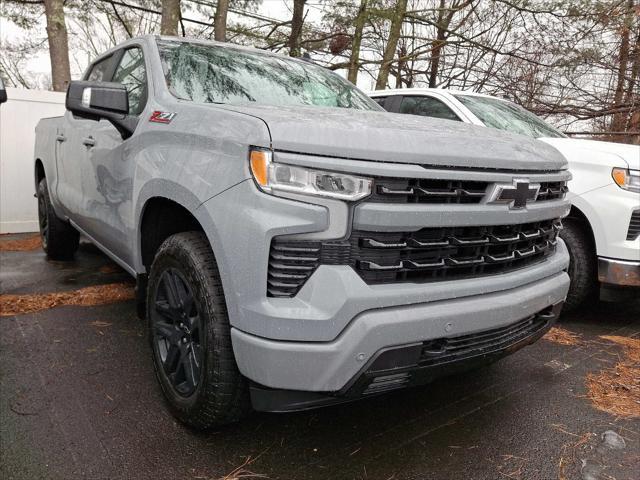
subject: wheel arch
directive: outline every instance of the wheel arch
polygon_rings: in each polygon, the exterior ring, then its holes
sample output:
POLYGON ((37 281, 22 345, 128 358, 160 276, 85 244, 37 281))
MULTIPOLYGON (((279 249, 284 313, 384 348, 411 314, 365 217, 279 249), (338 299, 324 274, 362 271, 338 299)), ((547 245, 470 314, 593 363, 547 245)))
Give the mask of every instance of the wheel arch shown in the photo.
POLYGON ((582 225, 597 253, 599 249, 598 246, 604 242, 604 233, 597 217, 591 208, 591 206, 580 201, 580 197, 573 197, 570 212, 566 218, 571 219, 578 222, 582 225))
POLYGON ((141 284, 141 291, 146 287, 146 278, 150 270, 150 265, 160 244, 170 235, 180 231, 195 230, 202 231, 206 236, 219 269, 224 289, 228 291, 230 278, 228 274, 231 268, 223 248, 220 236, 212 215, 206 208, 201 208, 202 202, 191 191, 180 185, 166 179, 155 179, 142 187, 137 197, 135 216, 137 223, 134 242, 135 247, 133 265, 141 284), (154 208, 169 206, 189 220, 182 221, 180 229, 173 228, 169 231, 163 231, 152 243, 145 245, 145 240, 143 233, 148 234, 149 230, 143 229, 145 222, 153 218, 149 214, 154 215, 154 208))
POLYGON ((158 249, 169 236, 186 231, 205 231, 203 226, 189 208, 174 200, 163 196, 154 196, 146 200, 140 212, 138 233, 139 259, 142 267, 148 273, 152 262, 158 249))
POLYGON ((587 227, 593 239, 593 230, 590 223, 588 218, 583 211, 574 205, 572 205, 569 214, 567 215, 567 219, 571 219, 576 220, 582 223, 586 227, 587 227))
POLYGON ((34 174, 35 186, 36 192, 40 181, 44 178, 46 178, 46 175, 43 162, 40 158, 36 158, 34 165, 34 174))

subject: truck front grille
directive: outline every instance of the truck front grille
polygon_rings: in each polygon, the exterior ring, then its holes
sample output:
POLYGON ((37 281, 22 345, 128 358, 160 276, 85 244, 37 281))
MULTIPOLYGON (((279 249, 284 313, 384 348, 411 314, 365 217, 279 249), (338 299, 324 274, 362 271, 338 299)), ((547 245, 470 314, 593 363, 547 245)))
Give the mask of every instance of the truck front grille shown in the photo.
POLYGON ((637 210, 632 213, 627 235, 627 240, 632 241, 639 237, 640 237, 640 210, 637 210))
MULTIPOLYGON (((390 203, 416 203, 439 204, 479 204, 485 196, 488 188, 494 182, 478 181, 452 180, 393 178, 386 177, 375 179, 375 182, 372 195, 366 201, 390 203)), ((568 190, 565 181, 541 182, 541 186, 536 202, 563 199, 568 190)))
POLYGON ((270 297, 293 297, 317 267, 322 264, 351 266, 367 284, 380 284, 406 282, 420 283, 499 274, 527 266, 541 260, 555 250, 558 232, 561 228, 560 219, 518 225, 498 226, 427 228, 414 232, 377 232, 353 231, 349 239, 341 242, 322 242, 288 241, 281 237, 273 238, 271 246, 267 291, 270 297))

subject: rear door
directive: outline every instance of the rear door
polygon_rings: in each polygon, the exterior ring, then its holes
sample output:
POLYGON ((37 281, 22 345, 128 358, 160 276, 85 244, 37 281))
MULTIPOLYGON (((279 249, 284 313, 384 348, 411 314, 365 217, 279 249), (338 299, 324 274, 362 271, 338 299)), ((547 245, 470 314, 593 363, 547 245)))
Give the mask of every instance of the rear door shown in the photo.
MULTIPOLYGON (((82 166, 83 199, 82 226, 96 240, 116 256, 131 266, 131 240, 135 226, 133 216, 132 196, 135 165, 129 152, 136 141, 135 135, 124 140, 116 128, 108 120, 95 121, 91 130, 85 132, 82 141, 87 151, 87 157, 82 166)), ((129 115, 139 117, 145 108, 148 94, 147 71, 142 46, 134 45, 121 49, 114 54, 114 69, 109 81, 120 83, 126 86, 129 100, 129 115)))

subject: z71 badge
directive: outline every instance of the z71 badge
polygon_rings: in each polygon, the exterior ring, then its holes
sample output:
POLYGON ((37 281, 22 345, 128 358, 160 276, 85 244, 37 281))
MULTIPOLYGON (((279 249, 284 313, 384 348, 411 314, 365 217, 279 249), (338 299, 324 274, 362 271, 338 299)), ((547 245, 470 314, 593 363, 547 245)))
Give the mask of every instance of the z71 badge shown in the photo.
POLYGON ((167 124, 171 123, 171 122, 176 115, 176 113, 170 112, 154 111, 149 119, 150 122, 167 124))

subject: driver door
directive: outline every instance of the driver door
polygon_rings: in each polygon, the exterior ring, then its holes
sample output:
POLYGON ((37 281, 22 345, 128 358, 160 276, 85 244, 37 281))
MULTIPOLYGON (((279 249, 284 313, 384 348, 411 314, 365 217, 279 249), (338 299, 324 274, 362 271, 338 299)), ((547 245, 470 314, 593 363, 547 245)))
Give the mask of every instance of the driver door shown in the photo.
MULTIPOLYGON (((94 124, 93 128, 81 139, 87 150, 87 156, 81 168, 81 183, 85 186, 83 190, 82 227, 89 233, 104 247, 127 264, 131 266, 131 240, 136 227, 133 217, 132 195, 133 191, 133 179, 135 166, 129 154, 132 144, 136 142, 135 134, 125 140, 114 126, 108 121, 103 119, 94 124)), ((147 99, 147 70, 142 46, 131 46, 114 53, 115 63, 112 76, 108 81, 120 83, 126 86, 129 103, 129 116, 140 116, 146 105, 147 99)))
MULTIPOLYGON (((83 170, 86 166, 89 146, 83 143, 97 125, 97 121, 79 117, 67 109, 61 126, 56 132, 56 159, 57 173, 56 194, 66 213, 82 230, 87 228, 83 217, 85 190, 92 188, 84 182, 83 170)), ((97 60, 90 69, 85 79, 89 81, 108 81, 113 73, 113 54, 97 60)))

